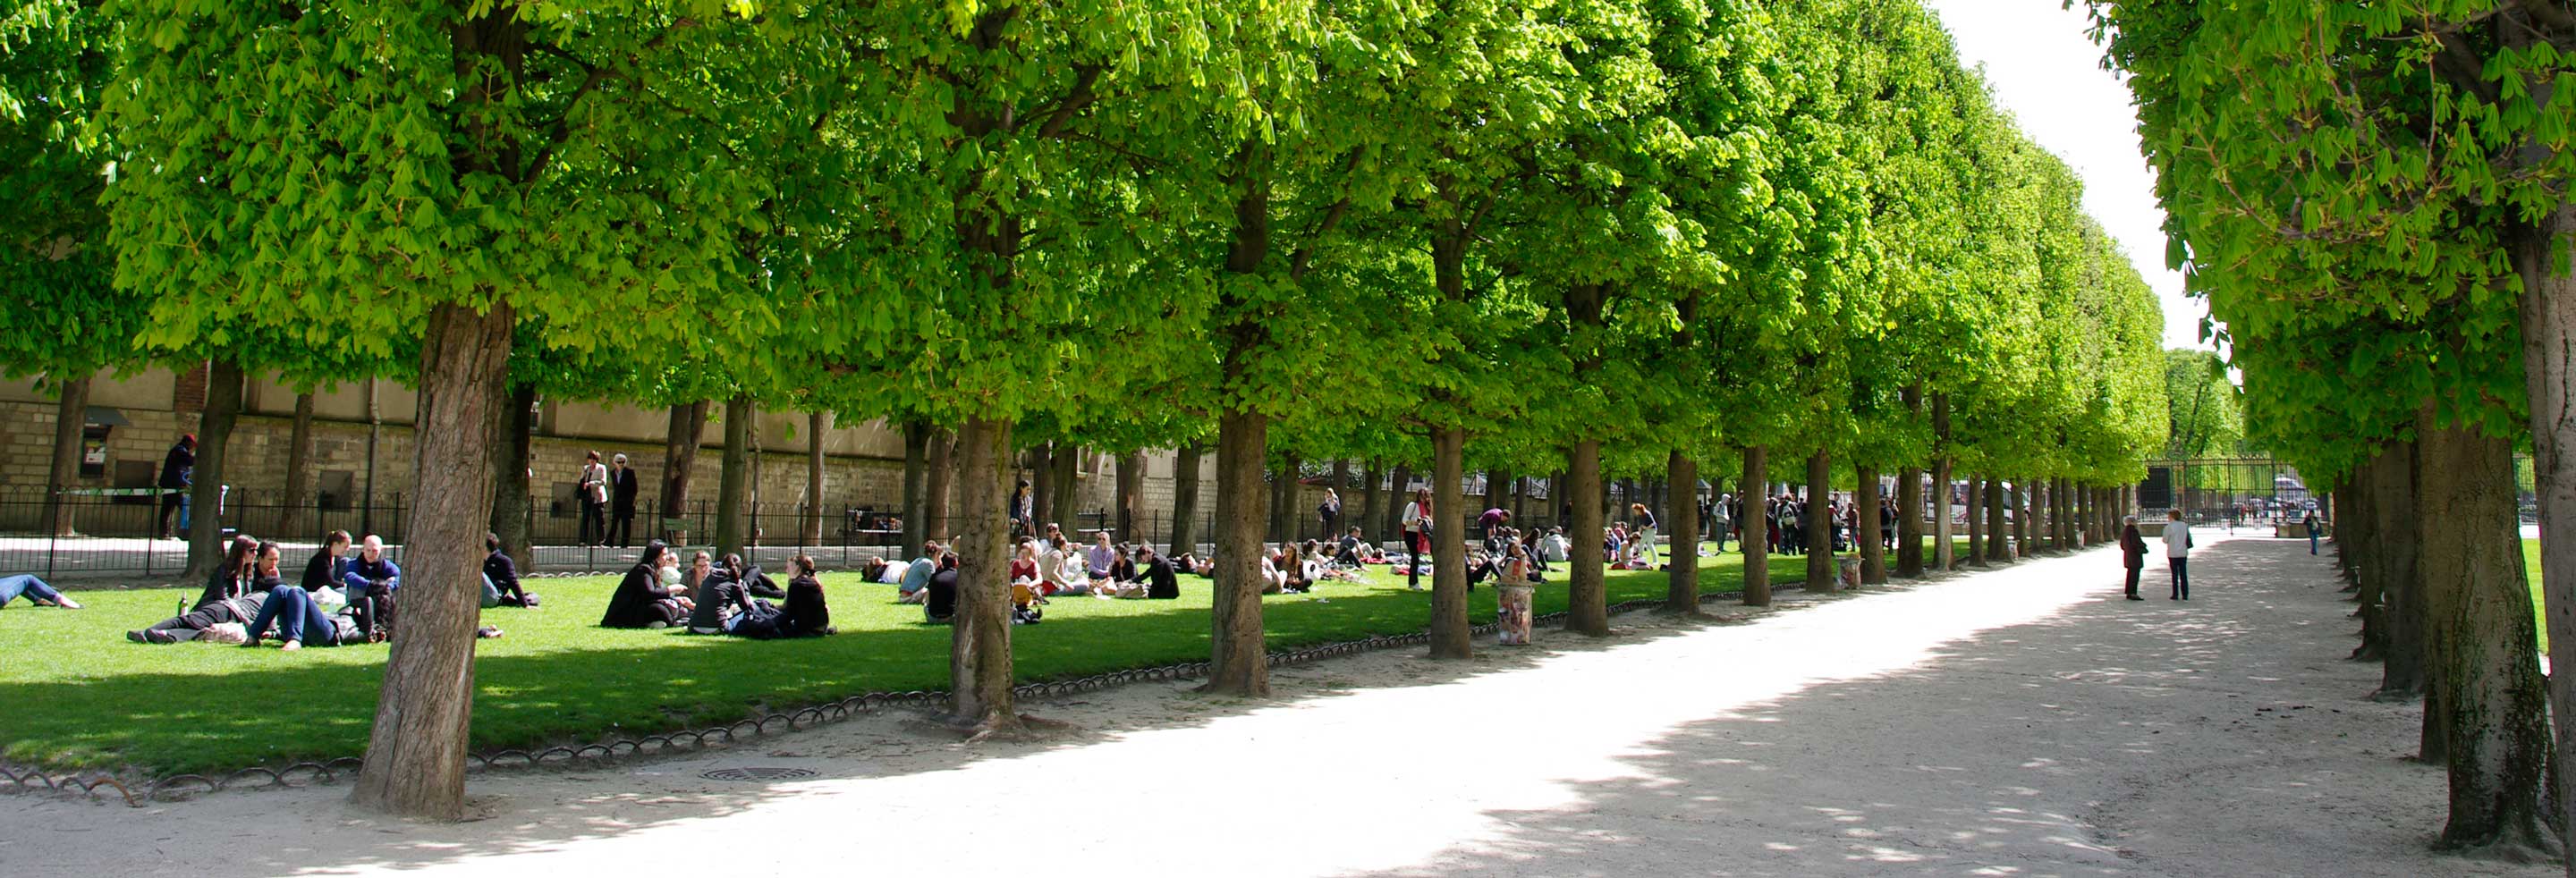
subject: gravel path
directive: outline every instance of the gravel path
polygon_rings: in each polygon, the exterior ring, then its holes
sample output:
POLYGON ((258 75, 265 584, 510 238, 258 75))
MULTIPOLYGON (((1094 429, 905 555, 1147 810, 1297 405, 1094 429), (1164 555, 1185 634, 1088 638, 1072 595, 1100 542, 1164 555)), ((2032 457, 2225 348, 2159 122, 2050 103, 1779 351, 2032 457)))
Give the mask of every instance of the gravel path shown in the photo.
POLYGON ((2366 702, 2375 668, 2342 660, 2353 629, 2324 562, 2293 541, 2210 539, 2194 561, 2201 592, 2190 602, 2117 600, 2117 552, 2104 550, 1811 604, 1788 591, 1780 608, 1731 625, 1631 614, 1605 642, 1543 633, 1540 645, 1447 664, 1390 652, 1281 671, 1276 702, 1245 703, 1146 684, 1034 709, 1084 730, 1059 743, 959 745, 882 716, 724 751, 582 772, 491 775, 473 784, 486 818, 453 827, 409 824, 349 812, 341 788, 224 795, 137 810, 26 796, 0 798, 0 874, 208 876, 404 872, 503 874, 735 874, 771 864, 884 874, 1346 875, 2555 875, 2556 869, 2459 860, 2424 852, 2443 812, 2441 772, 2409 762, 2416 709, 2366 702), (701 780, 700 772, 734 765, 805 768, 816 778, 764 785, 701 780))

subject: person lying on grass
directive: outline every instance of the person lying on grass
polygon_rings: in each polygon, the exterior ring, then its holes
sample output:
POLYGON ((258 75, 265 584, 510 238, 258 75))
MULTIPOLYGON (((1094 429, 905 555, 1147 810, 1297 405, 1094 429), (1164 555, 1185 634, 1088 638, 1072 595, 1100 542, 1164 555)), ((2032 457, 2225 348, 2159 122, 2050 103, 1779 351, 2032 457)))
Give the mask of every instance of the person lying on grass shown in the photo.
POLYGON ((0 578, 0 608, 22 595, 33 605, 41 607, 48 606, 75 610, 83 608, 78 602, 62 594, 39 578, 31 574, 16 574, 0 578))
POLYGON ((742 583, 748 596, 776 600, 786 598, 786 592, 757 565, 747 565, 739 554, 728 553, 719 561, 721 569, 738 582, 742 583))
POLYGON ((128 631, 125 636, 132 642, 162 645, 193 641, 209 630, 220 625, 232 625, 237 636, 229 642, 239 643, 238 632, 258 614, 271 595, 254 593, 202 603, 187 613, 157 622, 147 628, 128 631))
POLYGON ((685 620, 694 604, 676 582, 667 587, 660 583, 657 571, 669 549, 660 539, 649 540, 637 564, 629 570, 615 590, 600 622, 600 627, 664 629, 685 620))

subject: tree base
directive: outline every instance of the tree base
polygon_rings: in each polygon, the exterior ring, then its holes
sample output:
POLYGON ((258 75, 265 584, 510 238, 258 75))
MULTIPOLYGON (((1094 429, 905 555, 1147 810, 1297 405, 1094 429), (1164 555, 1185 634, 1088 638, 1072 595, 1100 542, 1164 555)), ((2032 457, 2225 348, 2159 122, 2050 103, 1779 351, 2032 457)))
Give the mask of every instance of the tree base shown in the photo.
POLYGON ((957 737, 967 744, 995 741, 1006 743, 1047 743, 1069 737, 1080 728, 1070 723, 1047 719, 1028 714, 997 714, 977 717, 943 716, 906 723, 921 731, 937 735, 957 737))
POLYGON ((2465 858, 2525 865, 2552 864, 2562 861, 2564 848, 2559 839, 2542 825, 2536 816, 2513 820, 2491 836, 2462 840, 2456 840, 2446 837, 2435 843, 2434 849, 2465 858))

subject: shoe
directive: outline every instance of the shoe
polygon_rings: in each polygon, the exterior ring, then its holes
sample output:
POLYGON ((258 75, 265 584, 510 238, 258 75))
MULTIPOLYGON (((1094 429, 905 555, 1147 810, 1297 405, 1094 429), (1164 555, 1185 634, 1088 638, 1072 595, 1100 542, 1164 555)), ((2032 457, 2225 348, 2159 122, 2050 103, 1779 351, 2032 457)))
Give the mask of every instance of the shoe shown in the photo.
POLYGON ((146 643, 146 632, 142 630, 129 630, 125 635, 129 641, 136 643, 146 643))
POLYGON ((172 645, 180 642, 176 635, 164 630, 147 629, 141 632, 142 637, 140 642, 158 645, 172 645))
POLYGON ((668 623, 657 620, 648 623, 645 627, 647 629, 659 629, 668 628, 668 623))
POLYGON ((2137 595, 2127 595, 2125 599, 2132 601, 2143 601, 2147 599, 2137 595))

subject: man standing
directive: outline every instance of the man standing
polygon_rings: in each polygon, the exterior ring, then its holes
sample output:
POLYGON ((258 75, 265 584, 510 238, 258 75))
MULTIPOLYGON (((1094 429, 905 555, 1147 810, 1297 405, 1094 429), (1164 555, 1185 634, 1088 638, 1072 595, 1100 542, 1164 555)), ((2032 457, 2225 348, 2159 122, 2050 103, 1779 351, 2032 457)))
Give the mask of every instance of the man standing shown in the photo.
POLYGON ((174 510, 179 514, 179 526, 183 537, 189 523, 188 507, 189 503, 188 492, 193 480, 194 451, 196 440, 193 434, 183 434, 167 453, 156 485, 164 491, 155 536, 159 538, 169 535, 169 520, 174 510))
POLYGON ((2321 526, 2317 510, 2309 509, 2304 512, 2302 521, 2310 546, 2311 555, 2319 555, 2319 542, 2321 534, 2321 526))
POLYGON ((594 450, 586 453, 586 460, 581 472, 577 487, 581 508, 578 541, 582 546, 594 546, 605 542, 606 530, 604 511, 607 498, 607 470, 601 463, 599 454, 594 450))
POLYGON ((615 467, 609 478, 612 498, 611 521, 608 542, 622 548, 631 546, 632 527, 638 490, 638 480, 634 470, 629 467, 627 455, 620 453, 613 456, 615 467))

